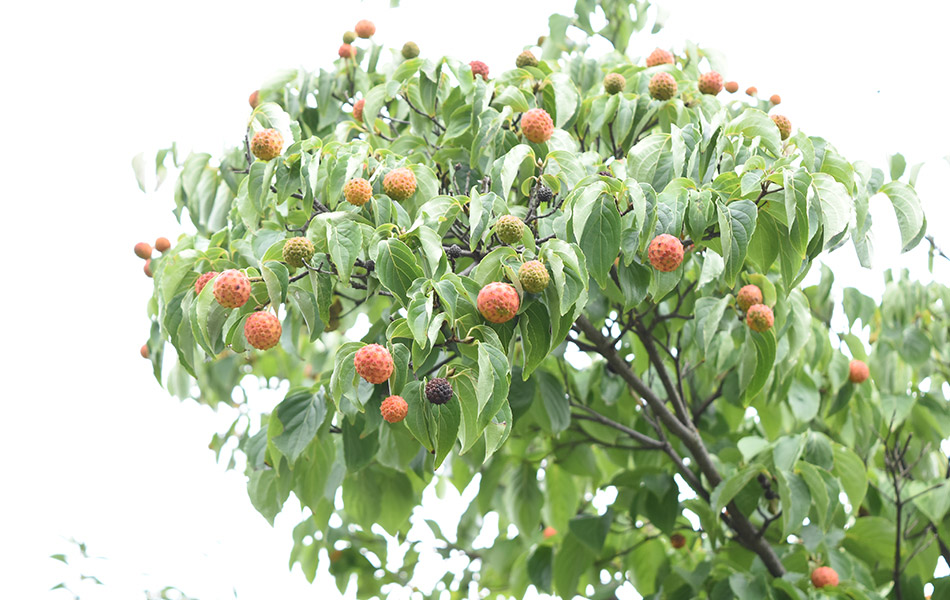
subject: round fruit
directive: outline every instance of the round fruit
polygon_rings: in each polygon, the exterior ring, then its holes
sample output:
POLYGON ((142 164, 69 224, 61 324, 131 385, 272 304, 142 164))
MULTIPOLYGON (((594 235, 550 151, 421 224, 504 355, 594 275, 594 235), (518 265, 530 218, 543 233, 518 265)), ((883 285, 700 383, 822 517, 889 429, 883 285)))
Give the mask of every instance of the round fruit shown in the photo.
POLYGON ((524 291, 531 293, 540 293, 548 286, 550 278, 549 274, 546 268, 540 261, 533 260, 523 263, 519 269, 519 280, 524 291))
POLYGON ((200 294, 208 282, 216 276, 218 275, 218 272, 210 271, 199 276, 194 285, 196 295, 200 294))
POLYGON ((249 344, 253 347, 259 350, 267 350, 277 345, 280 338, 282 329, 279 321, 275 315, 269 312, 261 311, 250 313, 245 322, 244 331, 245 336, 249 344))
POLYGON ((146 261, 143 270, 147 277, 151 278, 153 275, 150 265, 151 265, 151 259, 146 259, 146 261))
POLYGON ((283 136, 277 129, 266 129, 256 133, 253 137, 250 146, 251 150, 255 157, 264 161, 268 161, 280 155, 282 150, 283 142, 283 136))
POLYGON ((723 84, 722 77, 717 71, 710 71, 699 76, 698 89, 702 94, 717 95, 722 90, 723 84))
POLYGON ((372 198, 373 192, 371 184, 365 178, 354 178, 346 183, 343 189, 345 200, 354 206, 361 206, 365 204, 372 198))
POLYGON ((379 384, 384 382, 389 379, 394 369, 394 365, 392 357, 386 348, 377 344, 370 344, 359 349, 354 356, 354 363, 355 369, 358 375, 371 384, 379 384))
POLYGON ((522 115, 520 123, 523 134, 530 141, 534 143, 541 143, 545 142, 551 138, 554 127, 553 121, 550 116, 544 109, 538 108, 534 108, 529 110, 522 115))
POLYGON ((140 242, 134 245, 134 252, 137 257, 144 259, 150 259, 152 252, 152 247, 148 244, 144 242, 140 242))
POLYGON ((414 42, 410 41, 405 43, 402 49, 401 53, 404 58, 408 60, 419 56, 420 52, 418 45, 414 42))
POLYGON ((535 189, 536 198, 539 203, 550 203, 554 196, 553 191, 548 187, 543 184, 539 183, 535 189))
POLYGON ((477 297, 477 308, 486 320, 493 323, 504 323, 515 317, 520 305, 520 301, 517 291, 512 285, 501 282, 493 282, 483 286, 477 297))
POLYGON ((751 86, 744 92, 748 95, 753 97, 757 95, 757 88, 753 86, 751 86))
POLYGON ((148 359, 150 355, 149 349, 147 344, 143 344, 140 350, 141 357, 147 359, 148 359))
POLYGON ((770 97, 770 103, 774 105, 777 105, 781 103, 781 97, 777 94, 775 94, 770 97))
POLYGON ((446 404, 453 397, 453 390, 449 381, 443 378, 435 378, 428 381, 425 386, 425 394, 428 401, 433 404, 440 405, 446 404))
POLYGON ((663 64, 674 64, 674 59, 673 54, 663 49, 657 48, 646 58, 646 66, 651 67, 663 64))
POLYGON ((469 63, 473 76, 481 76, 484 80, 488 80, 489 70, 487 64, 481 61, 476 60, 469 63))
POLYGON ((860 360, 852 360, 849 365, 849 380, 853 383, 859 384, 867 380, 869 376, 869 369, 866 363, 860 360))
POLYGON ((773 326, 774 320, 774 316, 771 308, 763 304, 754 304, 748 310, 746 316, 746 322, 749 328, 754 331, 762 333, 768 331, 773 326))
POLYGON ((380 411, 383 419, 390 423, 397 423, 403 420, 406 416, 408 412, 408 403, 400 396, 394 395, 386 398, 381 404, 380 411))
POLYGON ((357 36, 356 32, 352 31, 346 31, 343 35, 342 39, 344 44, 352 44, 356 40, 357 36))
POLYGON ((738 90, 738 83, 734 81, 730 81, 725 83, 725 88, 727 92, 732 93, 736 93, 738 90))
POLYGON ((551 526, 546 526, 542 532, 543 539, 548 539, 556 535, 557 535, 557 530, 551 526))
POLYGON ((683 261, 684 253, 683 245, 679 239, 669 234, 660 234, 651 241, 648 247, 648 257, 649 261, 654 268, 663 272, 671 272, 676 270, 683 261))
POLYGON ((287 240, 282 250, 282 259, 289 265, 293 267, 303 267, 313 256, 315 251, 314 246, 307 238, 298 236, 287 240))
POLYGON ((605 76, 603 83, 606 94, 614 95, 623 91, 626 85, 626 81, 622 74, 616 73, 611 73, 605 76))
POLYGON ((383 189, 384 193, 394 200, 401 201, 408 199, 415 193, 417 184, 415 174, 408 168, 402 167, 393 170, 386 174, 383 180, 383 189))
POLYGON ((790 120, 786 117, 781 115, 772 115, 771 118, 778 128, 779 129, 782 140, 786 140, 790 136, 792 127, 790 120))
POLYGON ((524 221, 513 215, 503 215, 496 221, 494 229, 496 236, 504 243, 510 245, 521 242, 525 228, 524 221))
POLYGON ((358 121, 362 121, 362 116, 365 103, 365 99, 359 99, 353 106, 353 110, 352 114, 354 119, 358 121))
POLYGON ((356 56, 356 48, 346 42, 339 47, 338 52, 339 57, 344 59, 355 58, 356 56))
POLYGON ((451 259, 457 259, 462 256, 462 251, 461 247, 456 244, 451 245, 446 251, 446 255, 451 259))
POLYGON ((374 35, 376 28, 373 22, 364 19, 357 22, 357 23, 354 29, 355 32, 360 38, 367 39, 374 35))
POLYGON ((162 237, 156 238, 156 240, 154 245, 155 249, 162 253, 163 253, 170 249, 171 245, 169 239, 162 237))
POLYGON ((763 296, 759 287, 750 284, 742 287, 737 294, 737 305, 743 312, 747 312, 751 306, 758 304, 762 304, 763 300, 763 296))
POLYGON ((243 306, 248 300, 250 296, 251 286, 249 279, 243 272, 235 269, 230 269, 223 272, 216 278, 213 289, 213 293, 215 298, 220 305, 227 308, 237 308, 243 306))
POLYGON ((816 588, 822 588, 827 586, 836 587, 839 581, 838 574, 830 567, 817 567, 811 574, 811 581, 816 588))
POLYGON ((670 537, 671 546, 675 549, 679 549, 683 548, 686 544, 686 537, 679 533, 673 533, 670 537))
POLYGON ((526 50, 520 53, 516 59, 516 65, 518 68, 531 67, 537 67, 538 63, 538 60, 531 51, 526 50))
POLYGON ((670 99, 677 93, 677 84, 673 76, 665 72, 661 72, 655 74, 651 79, 648 86, 649 92, 651 97, 658 100, 665 101, 670 99))

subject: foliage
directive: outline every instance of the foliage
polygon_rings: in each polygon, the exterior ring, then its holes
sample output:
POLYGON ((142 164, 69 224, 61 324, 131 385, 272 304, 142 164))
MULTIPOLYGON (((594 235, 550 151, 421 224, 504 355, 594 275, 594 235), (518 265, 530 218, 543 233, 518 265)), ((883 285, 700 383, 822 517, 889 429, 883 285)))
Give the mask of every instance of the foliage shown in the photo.
MULTIPOLYGON (((426 486, 478 490, 454 532, 425 520, 446 555, 467 556, 467 566, 441 579, 460 598, 473 582, 480 589, 520 597, 528 585, 569 598, 578 592, 606 598, 625 580, 647 598, 815 598, 808 574, 818 565, 831 565, 841 577, 837 594, 857 598, 919 597, 950 537, 947 460, 939 446, 950 434, 947 356, 950 288, 891 275, 881 303, 851 288, 836 302, 828 269, 814 287, 801 287, 817 256, 849 243, 865 265, 871 258, 869 198, 882 193, 893 202, 905 250, 922 240, 926 224, 912 183, 843 157, 829 141, 799 131, 783 142, 764 102, 698 93, 697 78, 716 64, 713 56, 689 43, 675 64, 644 68, 625 54, 630 35, 650 27, 646 1, 580 0, 574 16, 553 15, 536 65, 473 78, 467 60, 401 57, 400 52, 359 40, 356 59, 339 59, 331 70, 289 72, 263 86, 244 141, 216 160, 206 153, 185 157, 175 188, 176 212, 195 228, 152 264, 150 360, 172 393, 207 404, 243 407, 260 386, 285 390, 285 397, 270 414, 242 413, 228 431, 212 438, 217 454, 236 438, 251 501, 270 522, 293 494, 309 515, 295 530, 291 560, 313 579, 318 560, 327 560, 342 589, 355 574, 361 598, 386 593, 411 581, 422 546, 406 534, 426 486), (201 273, 235 268, 252 277, 251 301, 232 311, 215 303, 210 284, 196 297, 193 284, 201 273), (475 306, 482 285, 509 280, 520 294, 519 316, 499 325, 484 320, 475 306), (388 383, 374 386, 355 376, 353 354, 368 342, 389 347, 396 367, 388 383), (248 350, 242 327, 248 313, 277 310, 283 325, 279 346, 266 352, 248 350), (774 315, 774 326, 761 334, 748 329, 733 296, 745 284, 756 284, 774 315), (684 241, 686 260, 671 273, 654 271, 645 257, 648 243, 664 232, 684 241), (553 137, 538 145, 523 138, 519 115, 540 106, 554 119, 553 137), (287 144, 278 159, 254 161, 248 139, 264 128, 278 128, 287 144), (548 268, 552 282, 540 294, 523 293, 517 275, 521 263, 537 258, 548 268), (415 174, 416 193, 398 203, 383 193, 382 178, 401 166, 415 174), (312 241, 317 253, 302 269, 282 263, 282 244, 300 234, 312 241), (527 223, 520 243, 502 245, 492 230, 497 219, 511 213, 527 223), (440 407, 424 401, 423 384, 433 377, 448 377, 455 397, 440 407), (646 88, 656 72, 671 73, 680 92, 670 101, 651 100, 646 88), (361 208, 344 201, 343 185, 357 176, 369 180, 375 196, 361 208), (401 423, 383 423, 379 404, 392 393, 405 397, 410 411, 401 423), (489 511, 498 515, 500 535, 487 547, 472 546, 489 511), (870 364, 871 380, 858 385, 848 382, 849 355, 870 364), (584 34, 607 37, 616 50, 596 59, 588 54, 584 34), (625 76, 624 93, 604 94, 601 80, 611 72, 625 76), (610 18, 596 33, 590 17, 599 8, 610 18), (366 332, 357 343, 343 336, 356 325, 366 332), (671 547, 673 534, 685 536, 685 549, 671 547), (351 117, 356 100, 363 100, 361 120, 351 117)), ((173 147, 155 161, 162 173, 173 147)))

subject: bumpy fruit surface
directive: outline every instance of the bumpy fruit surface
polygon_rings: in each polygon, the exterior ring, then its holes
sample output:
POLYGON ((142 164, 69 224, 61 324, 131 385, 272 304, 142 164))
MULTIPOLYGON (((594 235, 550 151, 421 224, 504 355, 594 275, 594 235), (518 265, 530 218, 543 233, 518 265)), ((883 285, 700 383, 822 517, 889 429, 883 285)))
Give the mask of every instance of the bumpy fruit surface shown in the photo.
POLYGON ((435 378, 428 381, 425 386, 425 394, 428 401, 433 404, 440 405, 446 404, 452 398, 453 390, 449 381, 443 378, 435 378))
POLYGON ((199 276, 194 285, 196 295, 200 294, 208 282, 216 276, 218 275, 218 272, 210 271, 199 276))
POLYGON ((261 311, 250 313, 247 318, 244 329, 245 337, 250 345, 259 350, 267 350, 277 345, 281 335, 281 324, 275 315, 269 312, 261 311))
POLYGON ((540 293, 548 286, 550 279, 549 273, 546 268, 540 261, 534 260, 523 263, 519 269, 518 277, 522 287, 526 292, 533 293, 540 293))
POLYGON ((757 95, 757 88, 753 86, 748 87, 745 92, 748 95, 753 97, 757 95))
POLYGON ((767 305, 761 304, 754 304, 748 310, 746 316, 746 322, 749 328, 757 332, 764 333, 773 327, 774 319, 773 311, 767 305))
POLYGON ((313 257, 315 251, 314 246, 307 238, 298 236, 287 240, 282 250, 282 259, 289 265, 295 267, 301 267, 313 257))
POLYGON ((679 239, 669 234, 660 234, 651 241, 648 247, 648 257, 649 261, 654 268, 663 272, 668 272, 675 271, 683 261, 684 253, 683 245, 679 239))
POLYGON ((542 532, 542 536, 544 539, 548 539, 556 535, 557 535, 557 530, 551 526, 546 526, 542 532))
POLYGON ((674 59, 673 54, 663 49, 657 48, 646 58, 646 66, 651 67, 663 64, 674 64, 674 59))
POLYGON ((143 270, 146 276, 150 278, 154 275, 153 274, 151 268, 151 259, 146 259, 145 266, 144 264, 143 270))
POLYGON ((339 57, 344 59, 355 58, 356 54, 356 48, 349 44, 345 43, 339 47, 338 52, 339 57))
POLYGON ((717 95, 722 89, 723 84, 722 77, 717 71, 710 71, 699 76, 698 89, 702 94, 717 95))
POLYGON ((860 360, 852 360, 849 365, 849 380, 853 383, 860 384, 867 380, 869 376, 869 369, 866 363, 860 360))
POLYGON ((613 95, 622 92, 626 85, 626 81, 622 74, 616 73, 611 73, 604 77, 603 85, 605 90, 608 94, 613 95))
POLYGON ((770 103, 774 105, 777 105, 781 103, 781 97, 777 94, 775 94, 770 97, 770 103))
POLYGON ((354 358, 354 363, 355 369, 358 375, 371 384, 379 384, 384 382, 389 379, 394 369, 394 365, 392 357, 386 348, 377 344, 370 344, 359 349, 354 358))
POLYGON ((386 174, 383 180, 383 187, 384 193, 394 200, 401 201, 408 199, 415 193, 417 184, 416 178, 413 172, 409 168, 401 167, 393 170, 386 174))
POLYGON ((536 197, 539 203, 550 203, 554 196, 553 191, 548 187, 544 185, 539 183, 536 187, 535 191, 536 197))
POLYGON ((144 259, 150 259, 152 252, 152 246, 144 242, 140 242, 134 245, 134 252, 137 257, 144 259))
POLYGON ((545 109, 537 108, 529 110, 523 114, 520 122, 522 131, 527 139, 534 143, 542 143, 547 141, 552 135, 554 127, 553 121, 545 109))
POLYGON ((141 346, 140 353, 142 357, 143 358, 148 359, 150 355, 148 345, 146 344, 141 346))
POLYGON ((283 142, 282 134, 277 129, 266 129, 256 133, 253 137, 250 146, 251 150, 255 157, 264 161, 268 161, 280 155, 282 150, 283 142))
POLYGON ((365 104, 365 99, 360 99, 354 104, 352 113, 354 119, 358 121, 362 121, 362 117, 363 111, 365 104))
POLYGON ((670 99, 677 93, 677 84, 673 76, 665 72, 661 72, 654 75, 650 80, 648 88, 651 97, 658 100, 665 101, 670 99))
POLYGON ((361 206, 367 203, 372 197, 372 186, 365 178, 354 178, 346 183, 343 190, 346 201, 355 206, 361 206))
POLYGON ((727 92, 732 93, 736 93, 739 87, 738 83, 734 81, 730 81, 725 83, 725 88, 727 92))
POLYGON ((471 69, 474 76, 481 76, 484 80, 488 80, 489 70, 487 64, 481 61, 476 60, 469 63, 471 69))
POLYGON ((357 36, 354 31, 346 31, 343 35, 342 40, 344 44, 352 44, 356 40, 357 36))
POLYGON ((365 19, 358 21, 354 29, 355 33, 361 38, 367 39, 374 35, 376 28, 373 22, 365 19))
POLYGON ((380 411, 383 419, 390 423, 397 423, 403 420, 406 416, 408 412, 408 403, 400 396, 394 395, 388 397, 381 403, 380 411))
POLYGON ((526 50, 520 53, 516 59, 516 65, 518 68, 531 67, 536 67, 538 64, 538 60, 531 51, 526 50))
POLYGON ((763 296, 761 290, 756 286, 751 284, 742 287, 737 294, 737 305, 743 312, 747 312, 751 306, 758 304, 762 304, 763 300, 763 296))
POLYGON ((677 533, 673 533, 670 537, 671 546, 675 549, 679 549, 683 548, 686 544, 686 539, 684 535, 677 533))
POLYGON ((477 297, 477 306, 479 311, 485 319, 493 323, 504 323, 515 317, 520 305, 520 300, 517 292, 513 286, 502 282, 493 282, 484 286, 480 291, 477 297))
POLYGON ((420 53, 419 46, 414 42, 410 41, 405 43, 401 51, 402 56, 406 59, 410 59, 418 57, 420 53))
POLYGON ((162 253, 163 253, 170 249, 171 245, 170 241, 166 238, 162 237, 156 238, 156 240, 154 245, 155 249, 162 253))
POLYGON ((822 588, 827 586, 836 587, 839 581, 838 574, 830 567, 817 567, 811 574, 811 581, 816 588, 822 588))
POLYGON ((521 242, 525 226, 523 221, 514 215, 502 215, 496 222, 494 230, 499 239, 504 243, 509 245, 521 242))
POLYGON ((243 272, 235 269, 230 269, 221 273, 214 282, 213 293, 215 298, 220 305, 227 308, 237 308, 243 306, 248 300, 250 296, 251 286, 249 279, 243 272))
POLYGON ((771 118, 778 128, 779 129, 782 140, 786 140, 790 136, 792 127, 790 120, 786 117, 781 115, 772 115, 771 118))

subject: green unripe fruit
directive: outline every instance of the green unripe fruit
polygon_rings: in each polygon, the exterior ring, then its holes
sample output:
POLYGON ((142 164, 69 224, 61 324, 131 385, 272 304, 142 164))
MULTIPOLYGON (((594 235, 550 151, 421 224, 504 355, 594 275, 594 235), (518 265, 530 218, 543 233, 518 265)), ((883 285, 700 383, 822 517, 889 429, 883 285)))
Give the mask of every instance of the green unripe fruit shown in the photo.
POLYGON ((301 267, 313 257, 315 250, 313 245, 307 238, 301 237, 295 237, 288 240, 285 244, 282 251, 283 260, 289 265, 295 267, 301 267))
POLYGON ((420 51, 418 45, 414 42, 409 41, 405 43, 402 49, 401 53, 404 58, 408 60, 419 56, 420 51))
POLYGON ((620 73, 611 73, 606 76, 603 83, 606 93, 613 95, 622 92, 626 85, 626 80, 620 73))
POLYGON ((495 226, 495 233, 502 242, 509 245, 516 244, 522 240, 524 229, 524 222, 520 219, 512 215, 504 215, 497 220, 495 226))
POLYGON ((516 61, 516 65, 518 68, 531 67, 536 67, 538 64, 538 60, 529 50, 525 50, 517 57, 516 61))
POLYGON ((523 263, 519 269, 519 280, 524 291, 531 293, 540 293, 548 286, 550 279, 549 273, 544 265, 540 262, 536 260, 523 263))
POLYGON ((357 36, 355 32, 351 31, 346 31, 343 36, 343 42, 346 44, 350 44, 355 41, 357 36))

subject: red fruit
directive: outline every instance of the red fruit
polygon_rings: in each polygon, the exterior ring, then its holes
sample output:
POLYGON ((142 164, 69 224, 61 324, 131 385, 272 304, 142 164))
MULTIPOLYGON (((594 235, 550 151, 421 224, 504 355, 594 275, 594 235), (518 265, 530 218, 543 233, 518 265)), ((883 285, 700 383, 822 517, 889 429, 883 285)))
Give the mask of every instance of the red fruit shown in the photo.
POLYGON ((663 49, 657 48, 646 58, 646 66, 651 67, 663 64, 674 64, 674 59, 673 54, 663 49))
POLYGON ((775 94, 770 97, 770 101, 772 105, 777 105, 781 103, 781 97, 777 94, 775 94))
POLYGON ((390 423, 396 423, 401 421, 406 417, 408 410, 408 403, 400 396, 394 395, 386 398, 381 404, 380 411, 383 418, 390 423))
POLYGON ((275 315, 269 312, 261 311, 250 313, 245 323, 244 332, 247 340, 250 345, 259 350, 267 350, 277 345, 281 335, 281 324, 275 315))
POLYGON ((866 363, 860 360, 852 360, 849 365, 849 380, 853 383, 859 384, 867 380, 869 376, 869 369, 866 363))
POLYGON ((355 58, 356 54, 356 50, 351 44, 343 43, 339 48, 338 53, 339 57, 344 59, 355 58))
POLYGON ((365 99, 360 99, 354 104, 353 109, 353 118, 358 121, 362 121, 362 116, 365 103, 365 99))
POLYGON ((651 79, 648 86, 649 92, 652 98, 663 101, 671 99, 677 93, 677 84, 674 78, 669 73, 663 72, 655 74, 651 79))
POLYGON ((749 328, 757 332, 764 333, 773 327, 774 319, 773 311, 767 305, 761 304, 754 304, 748 310, 746 316, 746 322, 749 328))
POLYGON ((727 92, 731 93, 735 93, 738 91, 738 87, 739 87, 738 83, 734 81, 730 81, 725 84, 725 88, 727 92))
POLYGON ((218 275, 218 272, 210 271, 199 276, 195 283, 194 287, 196 295, 200 294, 208 282, 216 276, 218 275))
POLYGON ((371 384, 379 384, 384 382, 389 379, 394 369, 394 363, 391 355, 385 347, 377 344, 369 344, 359 349, 354 356, 354 363, 355 369, 358 375, 371 384))
POLYGON ((781 115, 772 115, 771 118, 778 128, 780 132, 781 139, 786 140, 790 136, 792 127, 790 120, 786 117, 781 115))
POLYGON ((139 258, 146 259, 150 259, 152 252, 152 247, 148 244, 144 242, 140 242, 134 245, 134 252, 139 258))
POLYGON ((827 586, 836 587, 839 581, 838 574, 830 567, 823 566, 815 569, 811 575, 811 581, 816 588, 822 588, 827 586))
POLYGON ((548 539, 556 535, 557 535, 557 530, 551 526, 546 526, 542 532, 543 539, 548 539))
POLYGON ((679 549, 683 548, 686 544, 686 539, 684 535, 677 533, 673 533, 670 537, 671 546, 675 549, 679 549))
POLYGON ((722 89, 723 84, 722 77, 717 71, 711 71, 700 75, 698 82, 698 88, 700 92, 704 94, 715 95, 719 93, 722 89))
POLYGON ((217 302, 222 306, 228 308, 237 308, 243 306, 248 300, 250 296, 251 286, 249 279, 243 272, 235 269, 230 269, 221 273, 215 281, 213 289, 213 294, 217 302))
POLYGON ((281 133, 275 129, 266 129, 255 133, 250 144, 250 148, 255 157, 264 161, 268 161, 280 155, 283 147, 283 138, 281 133))
POLYGON ((140 353, 142 357, 143 358, 148 359, 150 354, 149 349, 147 344, 141 346, 140 353))
POLYGON ((757 93, 757 88, 753 86, 750 86, 745 92, 747 95, 755 97, 757 93))
POLYGON ((536 108, 528 111, 523 114, 520 121, 523 134, 530 141, 534 143, 543 143, 550 139, 552 135, 554 127, 553 121, 548 113, 544 109, 536 108))
POLYGON ((259 104, 259 90, 255 90, 255 91, 251 93, 248 100, 252 109, 256 109, 259 104))
POLYGON ((171 246, 170 241, 166 238, 160 237, 156 239, 156 240, 154 245, 155 249, 162 253, 166 252, 171 246))
POLYGON ((477 306, 479 311, 485 319, 493 323, 504 323, 515 317, 520 305, 520 300, 517 292, 512 285, 500 282, 493 282, 484 286, 480 291, 477 297, 477 306))
POLYGON ((147 277, 151 278, 153 275, 152 271, 150 267, 151 261, 151 259, 146 259, 146 261, 143 270, 147 277))
POLYGON ((487 65, 483 62, 475 60, 469 63, 473 76, 480 76, 487 81, 489 73, 489 69, 487 65))
POLYGON ((411 169, 403 167, 392 170, 383 178, 383 191, 392 199, 398 201, 402 201, 407 199, 415 193, 417 184, 416 177, 411 169))
POLYGON ((663 272, 670 272, 674 271, 679 267, 683 260, 684 254, 684 249, 680 240, 669 234, 660 234, 651 241, 648 247, 648 257, 649 261, 654 268, 663 272))
POLYGON ((376 28, 373 22, 365 19, 358 21, 354 29, 355 33, 361 38, 367 39, 374 35, 376 28))
POLYGON ((345 200, 354 206, 361 206, 365 204, 372 198, 373 192, 371 184, 366 179, 360 178, 354 178, 346 183, 343 189, 345 200))
POLYGON ((762 304, 763 300, 763 296, 761 290, 756 286, 751 284, 742 287, 737 294, 737 306, 744 312, 748 311, 751 306, 758 304, 762 304))

